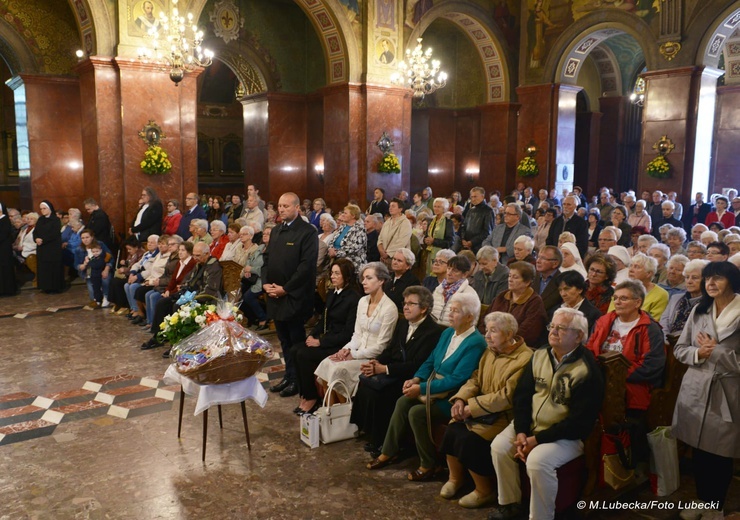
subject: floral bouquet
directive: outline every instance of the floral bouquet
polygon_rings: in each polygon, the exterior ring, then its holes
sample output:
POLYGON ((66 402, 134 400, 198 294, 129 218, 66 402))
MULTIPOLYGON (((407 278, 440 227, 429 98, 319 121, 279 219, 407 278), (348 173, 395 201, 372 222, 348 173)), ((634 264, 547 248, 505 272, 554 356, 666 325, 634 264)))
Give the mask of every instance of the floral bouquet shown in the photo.
POLYGON ((531 177, 539 175, 539 169, 536 161, 533 156, 527 156, 521 161, 517 167, 517 174, 522 177, 531 177))
POLYGON ((165 317, 160 325, 159 338, 165 340, 174 345, 213 322, 218 320, 241 321, 242 316, 237 307, 227 302, 219 301, 215 304, 206 304, 195 301, 195 292, 187 292, 178 299, 177 304, 181 306, 177 311, 165 317))
POLYGON ((401 173, 401 168, 400 163, 398 158, 393 152, 389 152, 384 154, 378 166, 378 171, 384 173, 401 173))
POLYGON ((144 159, 140 164, 141 170, 150 175, 160 175, 169 173, 172 168, 172 164, 168 157, 168 155, 162 147, 158 145, 150 145, 144 153, 144 159))
POLYGON ((650 177, 659 178, 666 178, 670 177, 670 165, 664 155, 659 155, 647 164, 646 168, 646 172, 650 177))

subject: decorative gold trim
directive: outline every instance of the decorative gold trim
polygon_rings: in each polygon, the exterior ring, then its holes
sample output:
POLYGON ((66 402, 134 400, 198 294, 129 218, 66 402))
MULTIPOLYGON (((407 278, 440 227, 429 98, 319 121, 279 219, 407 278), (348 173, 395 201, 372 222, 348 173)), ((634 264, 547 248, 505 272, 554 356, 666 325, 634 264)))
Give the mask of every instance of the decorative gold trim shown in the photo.
POLYGON ((665 135, 663 135, 660 140, 655 143, 652 147, 659 155, 664 156, 670 153, 675 147, 672 140, 665 135))
POLYGON ((154 120, 149 120, 148 122, 138 134, 139 137, 150 146, 159 145, 161 139, 167 138, 166 137, 161 128, 154 120))
POLYGON ((664 43, 660 45, 659 51, 664 58, 668 61, 672 61, 674 57, 678 54, 682 47, 679 42, 669 42, 664 43))

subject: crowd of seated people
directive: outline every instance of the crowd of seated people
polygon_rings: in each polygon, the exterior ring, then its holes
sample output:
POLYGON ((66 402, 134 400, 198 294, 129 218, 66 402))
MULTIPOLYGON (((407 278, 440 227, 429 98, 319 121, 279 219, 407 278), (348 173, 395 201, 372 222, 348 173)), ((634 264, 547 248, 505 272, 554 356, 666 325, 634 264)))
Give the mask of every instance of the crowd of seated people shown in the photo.
MULTIPOLYGON (((512 465, 514 458, 525 461, 533 489, 530 510, 535 517, 551 517, 555 468, 583 452, 582 442, 598 412, 602 388, 593 360, 603 352, 620 352, 629 362, 626 403, 629 416, 643 424, 652 389, 661 383, 668 341, 676 342, 675 353, 708 398, 697 405, 696 394, 679 396, 679 437, 701 452, 697 475, 738 455, 699 435, 707 429, 737 439, 737 427, 722 423, 724 412, 714 407, 724 399, 727 386, 706 384, 714 377, 735 379, 721 370, 737 351, 738 266, 740 262, 740 198, 735 190, 705 199, 699 192, 690 207, 682 207, 673 192, 618 193, 603 187, 590 205, 579 187, 562 194, 520 186, 508 195, 473 187, 467 200, 457 192, 448 197, 434 197, 431 188, 393 198, 377 188, 372 203, 349 201, 336 213, 321 198, 302 202, 302 217, 316 228, 319 247, 316 306, 308 340, 295 351, 299 381, 280 396, 300 395, 295 413, 312 412, 320 401, 320 386, 342 380, 344 392, 356 396, 352 419, 366 435, 372 470, 391 464, 411 436, 420 457, 419 468, 408 475, 410 480, 429 480, 445 462, 451 473, 440 494, 446 498, 455 497, 469 474, 476 488, 458 501, 465 508, 500 502, 493 518, 508 518, 521 513, 518 473, 512 465), (532 381, 563 378, 562 371, 580 382, 569 409, 557 409, 532 381), (430 424, 450 422, 441 446, 435 446, 430 424), (512 375, 502 380, 491 367, 501 364, 512 375), (543 416, 532 416, 532 406, 541 407, 543 416), (692 419, 705 407, 708 415, 692 419), (429 404, 418 400, 429 393, 429 404)), ((247 194, 208 197, 189 192, 183 200, 167 199, 166 208, 153 188, 142 189, 138 210, 124 233, 115 233, 105 212, 92 198, 84 201, 86 216, 76 207, 57 212, 50 200, 41 201, 35 212, 0 206, 0 296, 12 296, 26 282, 49 294, 63 291, 71 278, 78 277, 88 285, 87 309, 107 308, 153 334, 141 349, 160 347, 159 325, 185 291, 223 294, 223 264, 238 263, 243 311, 252 327, 267 333, 271 325, 262 300, 261 274, 272 228, 281 221, 273 203, 262 201, 255 186, 249 185, 247 194)), ((699 498, 709 501, 725 483, 726 469, 712 476, 717 486, 696 485, 699 498)))

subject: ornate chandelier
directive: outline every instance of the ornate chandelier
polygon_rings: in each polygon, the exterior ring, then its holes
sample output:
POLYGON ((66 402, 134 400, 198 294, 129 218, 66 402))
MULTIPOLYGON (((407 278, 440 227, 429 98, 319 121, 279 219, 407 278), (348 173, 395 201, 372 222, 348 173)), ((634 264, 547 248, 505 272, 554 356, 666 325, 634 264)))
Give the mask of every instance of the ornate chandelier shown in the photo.
POLYGON ((151 48, 143 47, 139 49, 139 59, 145 63, 152 62, 161 65, 162 69, 169 71, 170 79, 177 85, 183 78, 185 73, 194 71, 198 67, 207 67, 211 65, 214 53, 207 49, 202 48, 203 33, 193 21, 193 13, 187 13, 187 17, 180 16, 177 6, 178 0, 172 0, 173 7, 170 16, 160 11, 160 17, 147 33, 151 40, 151 48), (192 33, 190 37, 186 36, 188 32, 192 33))
POLYGON ((428 47, 426 51, 422 51, 422 38, 418 38, 416 48, 412 51, 406 48, 405 59, 398 62, 399 72, 395 73, 390 77, 393 84, 406 86, 412 89, 414 98, 423 99, 425 95, 432 93, 446 85, 447 75, 445 72, 440 72, 440 64, 439 60, 432 60, 432 49, 428 47))

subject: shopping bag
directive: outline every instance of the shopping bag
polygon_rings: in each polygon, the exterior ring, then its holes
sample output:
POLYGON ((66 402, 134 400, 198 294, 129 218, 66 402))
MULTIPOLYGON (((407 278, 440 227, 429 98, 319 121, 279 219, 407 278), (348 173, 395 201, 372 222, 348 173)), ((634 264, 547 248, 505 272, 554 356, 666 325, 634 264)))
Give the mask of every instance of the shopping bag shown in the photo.
POLYGON ((350 418, 352 410, 352 401, 350 393, 345 384, 340 380, 336 380, 329 385, 324 396, 323 404, 315 413, 319 420, 320 438, 321 442, 326 444, 340 441, 355 437, 359 428, 355 425, 350 423, 350 418), (331 396, 335 386, 343 386, 348 397, 346 402, 330 405, 331 396))
POLYGON ((654 494, 658 496, 665 496, 669 495, 678 489, 680 482, 679 466, 676 439, 671 436, 671 427, 658 427, 647 435, 648 442, 650 449, 650 476, 651 488, 654 494))
POLYGON ((602 465, 600 476, 600 483, 602 487, 607 485, 616 491, 630 484, 634 477, 634 464, 631 458, 631 439, 629 427, 625 424, 612 426, 608 431, 602 431, 601 445, 602 465))
POLYGON ((300 437, 302 442, 311 448, 318 448, 320 439, 319 430, 319 418, 314 415, 304 414, 300 416, 300 437))

